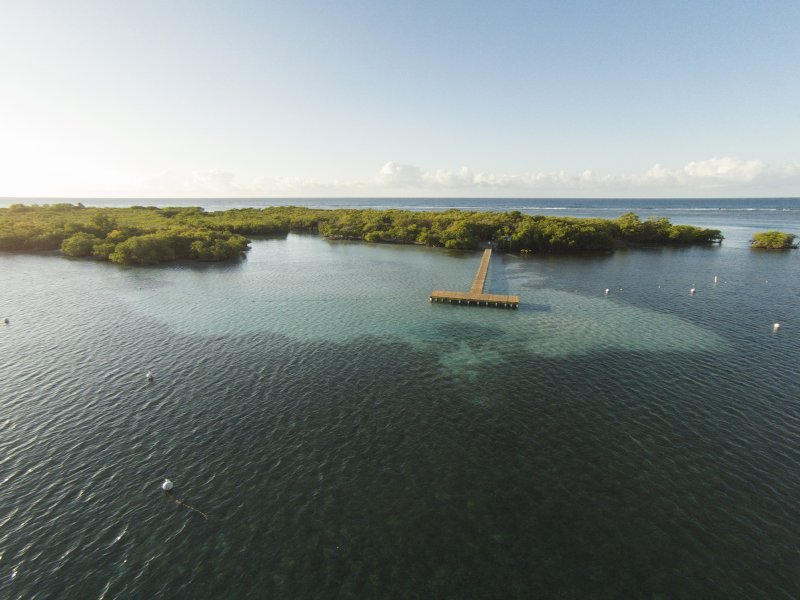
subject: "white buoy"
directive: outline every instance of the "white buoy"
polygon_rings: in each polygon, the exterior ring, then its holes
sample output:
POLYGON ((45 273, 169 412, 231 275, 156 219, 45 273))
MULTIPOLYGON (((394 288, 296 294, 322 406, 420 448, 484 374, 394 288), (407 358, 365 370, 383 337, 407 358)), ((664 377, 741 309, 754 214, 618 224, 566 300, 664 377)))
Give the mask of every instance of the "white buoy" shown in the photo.
POLYGON ((780 328, 781 327, 780 323, 774 323, 773 326, 773 331, 777 332, 780 328))
POLYGON ((173 488, 173 484, 170 479, 165 479, 161 486, 163 491, 168 492, 172 490, 173 488))
POLYGON ((610 294, 610 290, 611 289, 607 288, 604 290, 605 294, 605 295, 609 295, 610 294))
POLYGON ((690 294, 693 295, 696 293, 696 289, 695 288, 691 288, 690 290, 690 294))
POLYGON ((149 381, 152 381, 153 379, 153 375, 149 370, 146 375, 146 379, 149 381))
POLYGON ((713 279, 714 284, 717 284, 718 282, 718 276, 715 275, 713 279))

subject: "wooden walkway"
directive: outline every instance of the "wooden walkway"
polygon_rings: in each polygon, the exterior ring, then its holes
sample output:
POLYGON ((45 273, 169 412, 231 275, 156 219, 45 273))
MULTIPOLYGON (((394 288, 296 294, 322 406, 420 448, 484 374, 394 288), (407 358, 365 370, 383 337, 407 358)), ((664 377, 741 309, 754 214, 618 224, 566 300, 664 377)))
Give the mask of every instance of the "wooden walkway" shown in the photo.
POLYGON ((433 290, 430 295, 430 302, 437 302, 482 306, 489 306, 507 308, 518 308, 520 300, 519 295, 510 295, 488 294, 484 293, 486 279, 492 254, 492 249, 485 249, 479 266, 469 292, 433 290))
POLYGON ((471 288, 470 293, 478 295, 483 294, 485 286, 485 282, 488 272, 489 264, 491 259, 492 251, 491 249, 485 249, 482 258, 471 288))

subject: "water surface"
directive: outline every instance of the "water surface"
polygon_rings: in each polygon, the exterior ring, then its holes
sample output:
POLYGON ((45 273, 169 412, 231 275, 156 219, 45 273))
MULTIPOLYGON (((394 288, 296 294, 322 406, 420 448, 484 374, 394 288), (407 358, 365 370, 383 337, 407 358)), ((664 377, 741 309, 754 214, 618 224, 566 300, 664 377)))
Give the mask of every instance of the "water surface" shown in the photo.
POLYGON ((12 598, 245 597, 440 597, 444 598, 795 597, 800 595, 798 441, 800 384, 797 377, 800 274, 798 253, 751 252, 745 242, 760 225, 793 226, 794 213, 776 212, 773 220, 707 217, 729 236, 720 248, 630 250, 593 257, 494 257, 489 277, 491 291, 522 295, 519 311, 431 305, 430 289, 468 289, 481 254, 411 247, 328 242, 312 235, 256 240, 246 260, 236 264, 131 268, 45 256, 0 255, 0 311, 11 320, 0 332, 0 596, 12 598), (207 521, 159 492, 166 475, 176 483, 175 497, 208 514, 207 521))

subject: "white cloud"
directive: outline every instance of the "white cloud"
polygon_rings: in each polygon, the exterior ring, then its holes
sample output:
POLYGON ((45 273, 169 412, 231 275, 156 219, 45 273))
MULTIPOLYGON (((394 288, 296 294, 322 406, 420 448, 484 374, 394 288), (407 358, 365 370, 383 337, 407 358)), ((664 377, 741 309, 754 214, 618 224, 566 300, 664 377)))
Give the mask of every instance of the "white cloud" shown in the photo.
POLYGON ((418 187, 424 184, 424 177, 422 171, 418 167, 394 162, 387 162, 380 170, 376 176, 376 181, 379 185, 387 187, 418 187))
POLYGON ((628 178, 633 185, 643 188, 653 187, 671 189, 679 192, 693 190, 699 194, 704 190, 720 190, 720 194, 726 190, 747 192, 762 186, 769 186, 783 183, 789 184, 788 178, 794 175, 785 169, 772 169, 761 160, 744 160, 727 157, 688 162, 685 166, 674 169, 669 169, 660 164, 654 165, 640 177, 628 178))
POLYGON ((800 188, 800 161, 774 168, 759 160, 744 160, 731 157, 715 158, 692 161, 673 169, 658 163, 640 174, 603 174, 589 168, 573 174, 564 170, 516 173, 473 172, 470 168, 426 170, 418 166, 392 161, 385 163, 372 178, 349 181, 322 181, 311 178, 285 177, 258 177, 247 183, 240 183, 231 171, 213 170, 184 174, 169 171, 148 180, 143 192, 162 196, 235 197, 390 196, 559 197, 687 197, 696 196, 797 195, 800 188))
POLYGON ((666 168, 660 164, 656 164, 648 170, 644 175, 645 179, 656 182, 668 182, 675 181, 674 175, 666 168))
POLYGON ((745 161, 728 157, 698 161, 692 161, 683 167, 682 174, 689 179, 712 181, 723 183, 734 182, 751 182, 764 172, 766 167, 762 161, 756 160, 745 161))
POLYGON ((452 171, 445 169, 440 169, 432 173, 425 174, 424 178, 429 185, 445 187, 446 188, 458 188, 466 186, 473 186, 476 182, 475 176, 470 169, 463 166, 460 170, 452 171))
POLYGON ((562 170, 551 172, 530 172, 515 174, 472 172, 467 166, 455 171, 443 169, 427 171, 415 166, 389 162, 379 171, 377 179, 383 187, 412 188, 422 194, 450 193, 504 195, 590 195, 594 196, 623 195, 633 196, 668 195, 687 196, 708 194, 757 194, 760 187, 766 190, 782 186, 792 194, 796 194, 800 179, 800 162, 777 168, 771 168, 761 160, 745 160, 728 157, 692 161, 680 167, 671 169, 658 163, 642 174, 600 174, 589 168, 575 174, 562 170))

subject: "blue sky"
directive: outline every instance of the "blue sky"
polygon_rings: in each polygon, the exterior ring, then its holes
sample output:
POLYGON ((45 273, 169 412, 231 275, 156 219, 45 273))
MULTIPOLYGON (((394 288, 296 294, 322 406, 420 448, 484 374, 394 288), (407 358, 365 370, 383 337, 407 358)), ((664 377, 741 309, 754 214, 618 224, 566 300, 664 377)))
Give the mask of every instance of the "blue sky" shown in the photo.
POLYGON ((266 2, 140 1, 134 2, 5 0, 0 7, 0 196, 377 196, 592 197, 800 196, 800 2, 450 2, 306 1, 266 2))

